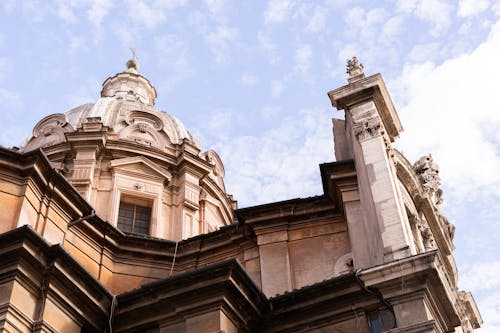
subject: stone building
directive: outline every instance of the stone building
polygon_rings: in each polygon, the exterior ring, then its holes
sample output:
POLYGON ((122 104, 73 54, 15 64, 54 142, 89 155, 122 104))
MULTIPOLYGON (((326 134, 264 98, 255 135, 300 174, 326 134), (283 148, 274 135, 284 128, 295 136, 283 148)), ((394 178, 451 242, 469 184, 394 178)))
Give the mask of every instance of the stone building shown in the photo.
POLYGON ((21 148, 0 150, 0 332, 156 332, 167 333, 264 332, 471 332, 481 324, 481 318, 471 294, 457 289, 457 269, 452 255, 454 228, 439 209, 442 198, 437 165, 429 154, 413 164, 392 146, 403 128, 380 73, 365 78, 362 65, 354 58, 348 62, 349 84, 327 93, 334 107, 345 110, 345 120, 333 119, 335 162, 320 164, 323 194, 239 209, 224 187, 224 165, 215 151, 203 149, 178 119, 153 107, 157 93, 150 81, 138 72, 137 60, 128 61, 126 70, 105 80, 98 102, 82 105, 62 114, 48 115, 35 126, 31 139, 21 148))

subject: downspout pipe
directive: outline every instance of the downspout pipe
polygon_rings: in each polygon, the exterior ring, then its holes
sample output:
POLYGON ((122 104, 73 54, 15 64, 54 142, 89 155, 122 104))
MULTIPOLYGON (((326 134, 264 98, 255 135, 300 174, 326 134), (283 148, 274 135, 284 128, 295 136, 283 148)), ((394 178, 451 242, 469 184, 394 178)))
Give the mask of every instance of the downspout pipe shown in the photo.
POLYGON ((380 302, 383 306, 389 310, 392 315, 393 319, 393 327, 391 328, 396 328, 397 326, 396 318, 393 306, 389 301, 384 298, 382 294, 377 288, 371 287, 367 287, 364 282, 360 277, 361 270, 359 269, 355 272, 354 276, 358 285, 366 292, 378 298, 380 302))
POLYGON ((61 241, 61 246, 64 246, 67 233, 68 230, 73 226, 77 224, 82 222, 82 221, 90 219, 96 216, 95 210, 92 210, 91 213, 85 216, 83 216, 75 220, 71 221, 67 224, 67 228, 65 234, 64 232, 62 243, 61 241))
POLYGON ((82 222, 82 221, 90 219, 96 216, 95 210, 92 210, 90 214, 81 217, 68 223, 67 227, 68 229, 77 224, 82 222))

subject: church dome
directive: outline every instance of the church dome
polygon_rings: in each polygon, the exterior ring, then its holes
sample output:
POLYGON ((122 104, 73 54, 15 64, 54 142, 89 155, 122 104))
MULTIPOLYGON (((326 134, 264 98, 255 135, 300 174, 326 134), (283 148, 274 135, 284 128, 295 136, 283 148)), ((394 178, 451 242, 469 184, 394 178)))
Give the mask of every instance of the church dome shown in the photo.
POLYGON ((40 120, 33 130, 32 136, 21 151, 29 151, 41 148, 51 163, 78 191, 95 209, 95 213, 121 231, 177 241, 215 230, 223 226, 233 223, 233 208, 237 204, 226 191, 223 179, 224 167, 218 154, 212 150, 204 151, 183 124, 175 116, 154 107, 157 92, 149 80, 138 72, 137 59, 128 60, 126 70, 108 78, 104 81, 99 99, 94 103, 83 104, 64 113, 52 114, 40 120))

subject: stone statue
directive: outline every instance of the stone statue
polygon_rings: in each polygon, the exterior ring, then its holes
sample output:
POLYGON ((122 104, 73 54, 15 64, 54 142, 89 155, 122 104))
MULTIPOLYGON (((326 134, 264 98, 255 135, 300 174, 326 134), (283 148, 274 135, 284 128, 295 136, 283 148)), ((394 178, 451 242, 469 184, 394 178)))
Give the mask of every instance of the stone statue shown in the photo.
POLYGON ((438 194, 436 197, 440 200, 434 200, 436 204, 439 201, 440 204, 442 201, 442 191, 440 191, 439 187, 441 183, 439 176, 439 166, 434 162, 431 154, 429 154, 420 158, 414 165, 413 168, 418 176, 421 184, 425 192, 432 194, 438 194))
POLYGON ((430 226, 425 225, 421 223, 418 223, 418 228, 421 234, 424 246, 424 247, 426 251, 431 250, 434 248, 434 241, 432 233, 429 227, 430 226))
POLYGON ((455 232, 455 228, 454 224, 452 224, 438 209, 436 212, 438 216, 442 226, 447 232, 452 240, 453 240, 455 232))

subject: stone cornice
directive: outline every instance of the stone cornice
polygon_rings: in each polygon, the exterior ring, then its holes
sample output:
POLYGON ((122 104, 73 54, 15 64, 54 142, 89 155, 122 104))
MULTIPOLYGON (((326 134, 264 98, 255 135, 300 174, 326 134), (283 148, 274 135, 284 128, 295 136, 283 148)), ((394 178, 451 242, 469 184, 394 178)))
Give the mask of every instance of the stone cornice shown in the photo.
POLYGON ((80 322, 91 324, 96 331, 103 331, 108 317, 112 295, 105 287, 91 275, 59 245, 50 245, 28 225, 0 234, 0 257, 11 259, 3 262, 0 280, 16 278, 16 279, 40 288, 43 282, 48 288, 48 295, 64 307, 64 311, 80 322))
POLYGON ((374 287, 381 291, 388 300, 392 301, 396 301, 408 294, 423 290, 431 306, 431 310, 439 325, 449 331, 455 327, 460 325, 460 320, 457 307, 457 293, 444 266, 443 258, 438 251, 430 251, 421 254, 376 266, 360 271, 359 275, 362 279, 367 287, 374 287))
POLYGON ((319 197, 301 198, 293 199, 261 205, 237 209, 235 214, 240 224, 256 225, 262 222, 268 227, 291 223, 296 220, 304 220, 309 216, 318 218, 322 216, 331 216, 338 215, 336 208, 331 200, 325 196, 317 196, 319 197))
POLYGON ((357 80, 349 84, 334 90, 327 92, 333 106, 340 110, 341 109, 347 110, 354 105, 370 100, 374 101, 380 117, 392 142, 403 130, 403 128, 396 111, 386 86, 380 74, 375 74, 368 77, 357 80))
MULTIPOLYGON (((0 147, 0 166, 4 170, 11 170, 10 178, 14 177, 23 183, 34 182, 41 191, 49 191, 57 195, 60 203, 65 205, 71 209, 76 216, 89 214, 93 209, 74 187, 60 174, 54 169, 42 150, 38 149, 24 153, 20 153, 0 147), (50 186, 50 190, 46 187, 50 186)), ((6 177, 6 173, 0 174, 0 177, 6 177)))
POLYGON ((344 161, 333 162, 320 164, 320 169, 324 193, 333 200, 338 208, 342 210, 344 202, 353 200, 355 201, 359 199, 357 176, 353 159, 344 161))
MULTIPOLYGON (((174 323, 185 317, 215 309, 221 309, 242 328, 249 331, 255 331, 262 317, 270 310, 267 299, 253 282, 244 269, 235 258, 224 261, 144 285, 137 289, 119 295, 117 299, 119 305, 115 321, 117 330, 125 329, 129 326, 140 327, 140 316, 137 316, 137 311, 162 314, 154 320, 160 321, 164 324, 170 322, 174 323)), ((147 324, 152 318, 146 318, 143 324, 147 324)))

